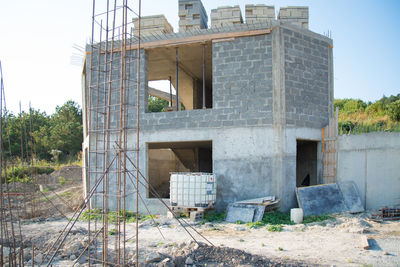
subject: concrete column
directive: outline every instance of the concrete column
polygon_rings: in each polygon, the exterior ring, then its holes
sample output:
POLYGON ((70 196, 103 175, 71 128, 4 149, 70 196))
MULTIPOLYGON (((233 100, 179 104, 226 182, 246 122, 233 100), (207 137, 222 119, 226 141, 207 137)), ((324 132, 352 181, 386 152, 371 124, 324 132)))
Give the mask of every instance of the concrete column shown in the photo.
POLYGON ((329 115, 332 119, 334 116, 334 76, 333 57, 333 46, 330 45, 328 49, 328 62, 329 60, 328 67, 328 74, 329 98, 329 115))
POLYGON ((272 171, 273 183, 272 188, 275 188, 275 194, 281 199, 280 206, 283 211, 287 210, 294 205, 294 192, 296 184, 295 173, 295 160, 286 157, 286 119, 285 96, 285 59, 283 34, 281 28, 278 26, 273 29, 272 36, 272 64, 273 108, 273 166, 272 171))

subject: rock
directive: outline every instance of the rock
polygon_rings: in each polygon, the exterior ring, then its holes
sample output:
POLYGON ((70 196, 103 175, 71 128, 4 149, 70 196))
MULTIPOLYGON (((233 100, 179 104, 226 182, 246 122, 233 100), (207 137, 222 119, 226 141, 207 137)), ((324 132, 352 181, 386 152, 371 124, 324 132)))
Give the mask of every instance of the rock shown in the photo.
POLYGON ((39 254, 35 255, 34 260, 36 263, 41 263, 43 259, 43 255, 41 253, 37 253, 39 254))
POLYGON ((182 248, 186 246, 186 243, 185 242, 181 242, 180 244, 179 242, 178 248, 182 248))
POLYGON ((160 263, 162 267, 175 267, 175 263, 169 258, 164 259, 161 263, 160 261, 160 263))
POLYGON ((77 257, 73 254, 68 258, 72 261, 74 261, 76 258, 77 257))
POLYGON ((191 257, 187 257, 185 261, 185 264, 190 265, 194 264, 193 263, 193 259, 191 257))
POLYGON ((244 231, 248 230, 244 227, 239 226, 234 229, 237 231, 244 231))
POLYGON ((149 254, 148 254, 145 261, 147 263, 151 263, 156 262, 161 260, 162 258, 161 254, 160 254, 157 252, 153 252, 149 254))

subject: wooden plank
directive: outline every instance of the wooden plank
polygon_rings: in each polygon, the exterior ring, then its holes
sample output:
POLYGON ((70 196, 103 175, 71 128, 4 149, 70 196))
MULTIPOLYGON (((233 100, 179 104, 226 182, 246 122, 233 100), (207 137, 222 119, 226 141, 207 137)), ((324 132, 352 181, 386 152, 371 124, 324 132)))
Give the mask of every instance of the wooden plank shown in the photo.
POLYGON ((368 239, 369 240, 367 236, 363 235, 361 237, 361 247, 366 250, 368 250, 370 247, 369 243, 368 239))
MULTIPOLYGON (((151 42, 146 42, 141 44, 141 49, 148 49, 160 47, 173 46, 183 45, 184 44, 199 43, 222 39, 251 36, 262 35, 271 33, 272 27, 268 29, 258 30, 252 30, 235 32, 221 33, 217 33, 205 35, 199 35, 191 36, 184 38, 177 38, 166 40, 157 41, 151 42)), ((132 45, 129 47, 127 47, 127 50, 136 50, 138 45, 132 45)), ((120 49, 117 49, 116 52, 120 51, 120 49)))

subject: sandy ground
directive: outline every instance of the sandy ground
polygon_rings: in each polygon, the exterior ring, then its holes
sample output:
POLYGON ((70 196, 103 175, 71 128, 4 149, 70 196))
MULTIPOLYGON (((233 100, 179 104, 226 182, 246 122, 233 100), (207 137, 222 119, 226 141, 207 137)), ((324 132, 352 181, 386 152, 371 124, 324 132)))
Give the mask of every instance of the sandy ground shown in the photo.
MULTIPOLYGON (((266 227, 251 229, 245 225, 240 225, 228 223, 219 223, 193 224, 194 228, 216 246, 235 248, 256 255, 260 255, 283 262, 291 260, 299 261, 310 265, 315 264, 325 266, 400 266, 400 221, 375 222, 369 219, 370 214, 364 213, 357 215, 338 215, 332 220, 305 225, 301 224, 284 226, 282 232, 269 232, 266 227), (364 250, 362 240, 363 236, 370 238, 370 249, 364 250)), ((182 246, 183 242, 189 243, 191 238, 175 220, 170 220, 162 216, 156 220, 165 238, 164 240, 151 220, 140 223, 139 237, 140 258, 143 262, 151 252, 158 252, 166 254, 170 254, 182 246)), ((47 239, 57 237, 68 221, 64 219, 36 223, 27 221, 22 225, 22 230, 25 240, 29 240, 38 246, 43 243, 46 248, 51 242, 47 239)), ((78 221, 74 231, 66 240, 71 244, 75 241, 85 239, 86 235, 87 223, 82 221, 78 221)), ((53 266, 72 266, 68 253, 75 248, 68 247, 66 251, 57 256, 53 266)), ((128 257, 133 257, 135 245, 134 238, 127 242, 128 257)), ((127 224, 127 238, 135 236, 135 224, 127 224)), ((206 242, 202 237, 189 230, 199 242, 206 242)), ((113 248, 114 236, 110 236, 110 248, 113 248)), ((237 266, 234 264, 228 264, 227 266, 237 266)), ((77 250, 81 250, 78 245, 77 250)))

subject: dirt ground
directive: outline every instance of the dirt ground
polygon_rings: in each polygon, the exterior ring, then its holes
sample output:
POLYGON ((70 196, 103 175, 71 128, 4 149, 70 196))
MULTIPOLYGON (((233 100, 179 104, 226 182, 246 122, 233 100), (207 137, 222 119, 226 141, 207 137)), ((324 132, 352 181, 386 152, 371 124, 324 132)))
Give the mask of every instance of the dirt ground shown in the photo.
MULTIPOLYGON (((164 216, 160 216, 156 221, 166 239, 162 238, 157 228, 151 220, 146 221, 140 224, 139 235, 140 261, 151 261, 150 257, 154 257, 161 261, 166 258, 173 260, 176 255, 183 255, 192 259, 197 266, 251 266, 400 266, 400 221, 395 221, 378 223, 369 219, 369 212, 357 215, 336 215, 334 219, 318 223, 291 225, 284 225, 282 232, 269 232, 265 226, 257 229, 250 229, 245 225, 240 225, 229 223, 192 223, 193 227, 211 242, 216 247, 199 246, 194 248, 197 252, 214 251, 212 256, 198 255, 193 250, 194 244, 190 237, 176 221, 168 219, 164 216), (370 249, 363 249, 362 236, 370 238, 370 249), (271 265, 265 265, 268 261, 271 265), (239 252, 230 248, 240 250, 239 252)), ((43 249, 51 245, 51 238, 55 238, 67 223, 66 219, 56 219, 37 222, 24 221, 22 228, 24 238, 29 244, 34 243, 37 248, 43 249)), ((56 258, 53 266, 71 266, 74 260, 79 254, 83 247, 82 243, 87 239, 87 222, 79 221, 66 242, 65 248, 56 258)), ((133 259, 135 244, 132 240, 127 243, 128 256, 133 259)), ((127 238, 135 235, 135 224, 127 224, 127 238)), ((199 242, 206 244, 206 240, 189 230, 199 242)), ((110 236, 110 249, 113 248, 114 237, 110 236)), ((87 265, 83 259, 80 265, 87 265)), ((41 257, 40 253, 36 252, 37 257, 41 257)))
MULTIPOLYGON (((400 221, 392 221, 376 222, 371 219, 371 213, 367 212, 355 215, 347 214, 335 215, 333 219, 311 224, 284 225, 281 232, 270 232, 265 225, 254 230, 243 224, 187 222, 196 230, 186 228, 200 244, 195 243, 184 229, 175 219, 169 219, 164 215, 160 215, 157 219, 141 222, 139 226, 139 257, 144 266, 243 266, 400 266, 400 221), (369 238, 370 249, 363 249, 365 237, 369 238), (163 233, 164 238, 160 235, 159 230, 163 233)), ((79 168, 62 169, 41 180, 52 180, 52 191, 44 192, 52 203, 41 198, 40 211, 48 210, 41 217, 21 220, 21 228, 24 244, 24 259, 27 266, 32 266, 32 246, 35 247, 34 265, 38 266, 46 251, 59 236, 68 221, 59 211, 68 217, 72 216, 73 208, 80 205, 82 188, 79 179, 79 168), (64 184, 60 184, 59 176, 66 178, 64 184)), ((79 219, 51 264, 55 266, 72 266, 88 243, 87 231, 88 223, 79 219)), ((135 250, 135 223, 128 223, 126 233, 128 240, 126 246, 129 264, 133 265, 135 250)), ((109 235, 109 250, 113 251, 116 235, 109 235)), ((86 255, 81 258, 76 266, 88 266, 88 260, 86 255)), ((4 244, 4 255, 8 255, 10 245, 4 244)), ((91 249, 101 251, 101 245, 97 247, 92 245, 91 249)), ((115 228, 110 224, 109 229, 115 228)))

